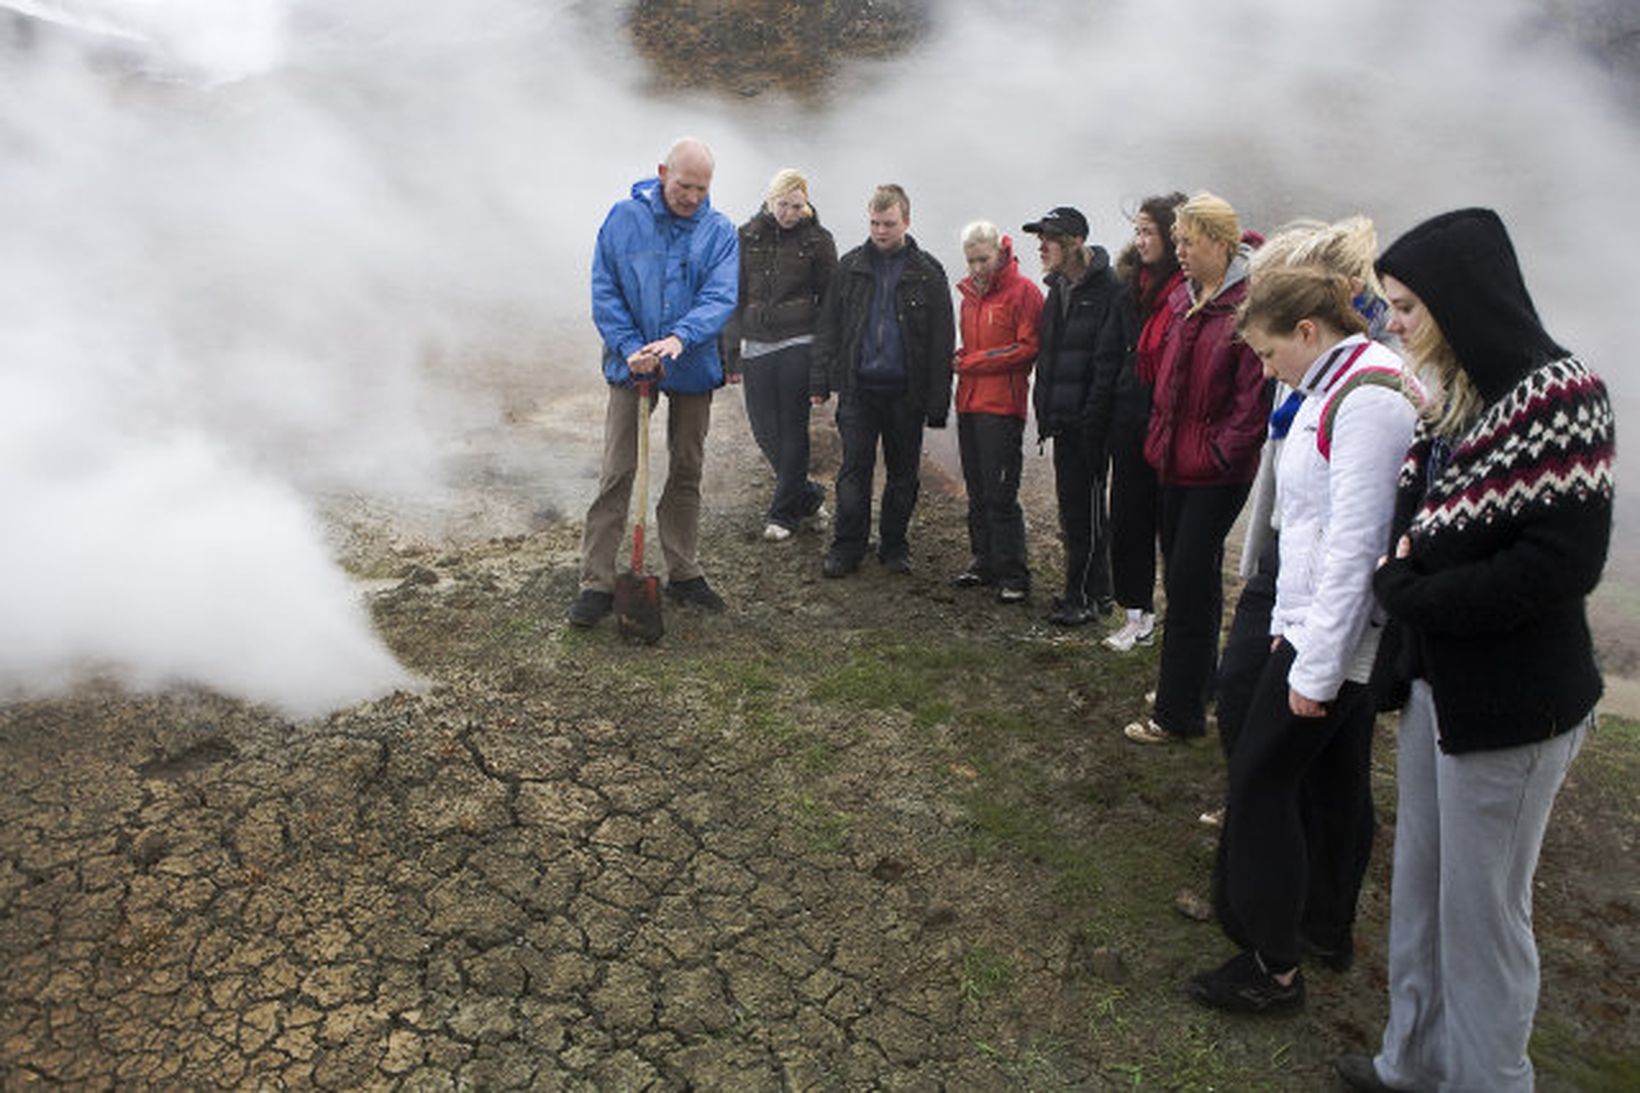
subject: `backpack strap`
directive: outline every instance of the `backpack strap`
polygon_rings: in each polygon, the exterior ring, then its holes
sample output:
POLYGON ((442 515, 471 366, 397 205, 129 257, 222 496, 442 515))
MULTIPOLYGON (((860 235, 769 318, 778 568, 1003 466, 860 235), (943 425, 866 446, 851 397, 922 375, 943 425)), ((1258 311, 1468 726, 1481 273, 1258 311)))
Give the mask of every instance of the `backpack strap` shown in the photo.
POLYGON ((1408 388, 1405 373, 1398 369, 1374 366, 1360 369, 1350 374, 1329 393, 1321 413, 1316 439, 1317 449, 1324 460, 1330 461, 1330 455, 1334 422, 1343 398, 1352 391, 1362 386, 1381 386, 1396 390, 1416 406, 1419 400, 1417 392, 1408 388))

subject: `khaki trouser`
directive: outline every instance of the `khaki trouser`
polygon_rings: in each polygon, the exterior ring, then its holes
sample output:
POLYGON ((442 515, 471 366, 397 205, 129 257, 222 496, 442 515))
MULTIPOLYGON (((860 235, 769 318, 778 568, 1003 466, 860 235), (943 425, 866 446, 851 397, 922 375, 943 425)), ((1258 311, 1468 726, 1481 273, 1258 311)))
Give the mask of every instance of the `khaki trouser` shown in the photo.
MULTIPOLYGON (((712 392, 701 394, 666 394, 668 470, 656 510, 656 525, 667 576, 674 583, 702 575, 697 557, 701 481, 705 442, 709 427, 712 392)), ((614 589, 618 553, 623 544, 637 459, 638 396, 635 386, 610 386, 606 412, 603 459, 598 494, 587 512, 582 543, 582 588, 608 592, 614 589)), ((656 477, 651 469, 651 488, 656 477)))

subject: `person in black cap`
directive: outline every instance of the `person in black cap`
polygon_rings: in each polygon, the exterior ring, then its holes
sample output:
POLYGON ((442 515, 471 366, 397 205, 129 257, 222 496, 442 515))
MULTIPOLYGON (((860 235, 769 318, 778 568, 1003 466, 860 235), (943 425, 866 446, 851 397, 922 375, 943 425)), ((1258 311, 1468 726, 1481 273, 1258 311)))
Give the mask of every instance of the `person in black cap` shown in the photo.
POLYGON ((1033 401, 1040 443, 1051 438, 1059 519, 1065 556, 1064 592, 1054 600, 1048 620, 1063 626, 1080 626, 1113 609, 1105 509, 1105 427, 1110 407, 1102 404, 1095 382, 1095 348, 1120 289, 1105 248, 1087 245, 1088 223, 1080 210, 1059 205, 1021 229, 1039 237, 1038 252, 1049 291, 1041 315, 1040 344, 1033 401))
POLYGON ((1378 1055, 1345 1055, 1336 1062, 1340 1076, 1352 1088, 1531 1090, 1535 1079, 1527 1050, 1538 995, 1539 965, 1531 915, 1534 872, 1554 799, 1593 721, 1602 686, 1584 605, 1601 578, 1611 532, 1615 422, 1604 383, 1543 330, 1507 232, 1495 211, 1472 208, 1442 214, 1409 230, 1376 263, 1391 309, 1390 326, 1433 389, 1399 477, 1393 556, 1378 567, 1373 591, 1403 633, 1399 668, 1412 685, 1400 721, 1388 968, 1390 1012, 1378 1055))

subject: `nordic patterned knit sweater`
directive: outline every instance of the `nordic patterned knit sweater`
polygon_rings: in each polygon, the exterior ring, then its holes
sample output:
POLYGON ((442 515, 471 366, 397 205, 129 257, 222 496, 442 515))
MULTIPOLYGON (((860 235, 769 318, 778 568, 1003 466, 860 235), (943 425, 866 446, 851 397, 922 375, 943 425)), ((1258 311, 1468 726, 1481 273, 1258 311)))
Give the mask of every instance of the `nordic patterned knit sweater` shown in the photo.
POLYGON ((1461 436, 1445 441, 1420 424, 1400 473, 1395 532, 1411 538, 1410 557, 1390 560, 1377 571, 1373 587, 1385 609, 1409 629, 1404 668, 1432 686, 1442 749, 1449 753, 1507 748, 1548 738, 1575 727, 1591 710, 1603 690, 1585 614, 1585 598, 1599 582, 1609 542, 1614 486, 1614 419, 1603 382, 1542 332, 1502 224, 1489 210, 1462 210, 1424 223, 1384 253, 1378 270, 1401 281, 1422 299, 1485 402, 1480 415, 1461 436))

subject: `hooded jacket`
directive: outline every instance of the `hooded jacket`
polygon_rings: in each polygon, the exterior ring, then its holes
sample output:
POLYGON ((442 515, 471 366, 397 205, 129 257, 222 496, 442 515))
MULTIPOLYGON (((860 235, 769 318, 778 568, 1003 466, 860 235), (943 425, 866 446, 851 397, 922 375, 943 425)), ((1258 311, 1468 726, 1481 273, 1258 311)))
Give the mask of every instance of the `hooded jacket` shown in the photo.
POLYGON ((777 343, 814 332, 822 300, 838 258, 832 234, 820 224, 817 214, 806 217, 790 228, 783 228, 765 207, 738 229, 740 256, 738 302, 734 315, 723 331, 723 354, 725 369, 732 374, 740 371, 741 339, 777 343))
POLYGON ((1614 485, 1614 419, 1604 383, 1543 331, 1502 221, 1488 209, 1464 209, 1438 216, 1412 229, 1382 254, 1377 269, 1416 292, 1485 402, 1479 416, 1459 437, 1438 438, 1420 423, 1399 476, 1394 534, 1410 538, 1410 556, 1390 559, 1375 573, 1374 590, 1388 613, 1407 628, 1401 667, 1406 677, 1427 679, 1433 692, 1442 749, 1450 753, 1505 748, 1546 739, 1575 727, 1588 715, 1603 690, 1586 619, 1585 598, 1597 585, 1608 553, 1614 485))
MULTIPOLYGON (((940 263, 907 236, 904 243, 903 268, 893 294, 906 374, 907 398, 920 407, 929 426, 945 426, 951 402, 951 366, 954 344, 954 324, 950 284, 940 263)), ((859 381, 860 354, 876 285, 873 258, 874 244, 869 240, 846 253, 839 261, 822 303, 811 360, 810 393, 821 397, 853 391, 859 381)))
POLYGON ((1193 284, 1186 279, 1168 299, 1172 315, 1157 369, 1144 453, 1163 485, 1210 486, 1249 483, 1255 478, 1270 409, 1271 394, 1256 353, 1236 335, 1236 312, 1247 292, 1248 249, 1243 246, 1232 259, 1214 296, 1197 306, 1193 284))
POLYGON ((690 217, 678 217, 666 206, 658 177, 635 182, 630 197, 613 206, 598 233, 592 272, 592 316, 604 343, 603 368, 607 383, 620 386, 632 382, 626 358, 648 343, 675 334, 685 346, 682 355, 665 365, 659 389, 680 394, 706 393, 724 383, 718 340, 721 330, 735 309, 739 268, 738 242, 733 224, 705 200, 690 217))
POLYGON ((1070 435, 1094 436, 1104 412, 1096 403, 1095 359, 1099 338, 1122 288, 1110 265, 1109 253, 1101 246, 1087 247, 1089 262, 1081 277, 1073 284, 1061 274, 1051 273, 1044 279, 1050 288, 1040 316, 1040 344, 1034 400, 1039 440, 1070 435))
POLYGON ((1020 273, 1010 237, 1001 238, 1000 265, 982 295, 971 276, 959 282, 961 345, 956 355, 956 407, 958 414, 985 413, 1023 418, 1027 418, 1030 374, 1038 353, 1038 325, 1043 305, 1042 291, 1020 273))

